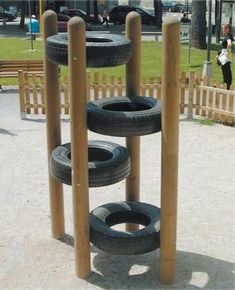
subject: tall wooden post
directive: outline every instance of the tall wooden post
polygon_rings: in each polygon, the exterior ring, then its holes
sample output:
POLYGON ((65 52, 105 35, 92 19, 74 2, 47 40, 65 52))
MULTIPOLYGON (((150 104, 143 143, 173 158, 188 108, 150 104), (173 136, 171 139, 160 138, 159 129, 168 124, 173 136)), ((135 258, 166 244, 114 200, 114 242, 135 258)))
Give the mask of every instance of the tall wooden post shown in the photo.
POLYGON ((187 116, 188 120, 192 120, 193 118, 193 103, 194 91, 195 77, 195 73, 194 71, 190 71, 189 74, 189 88, 188 93, 189 91, 188 102, 188 111, 187 116))
MULTIPOLYGON (((131 40, 132 44, 132 54, 130 59, 126 66, 126 96, 139 96, 140 92, 140 70, 141 62, 140 64, 141 54, 141 19, 139 14, 135 12, 132 12, 127 15, 126 22, 126 36, 131 40)), ((139 201, 140 183, 140 136, 135 136, 133 137, 126 137, 126 145, 129 151, 131 160, 131 170, 129 175, 126 181, 126 201, 139 201)), ((127 224, 126 231, 133 231, 138 230, 139 226, 136 224, 127 224)))
POLYGON ((89 222, 89 201, 88 178, 88 158, 87 115, 86 107, 87 101, 87 87, 86 64, 86 50, 85 23, 80 17, 73 17, 68 24, 68 53, 69 75, 70 108, 71 124, 71 151, 72 173, 73 208, 74 232, 74 239, 75 261, 76 275, 80 278, 87 278, 90 273, 90 253, 89 222))
MULTIPOLYGON (((54 148, 61 144, 61 132, 60 109, 60 103, 59 70, 58 65, 53 63, 48 60, 46 54, 44 54, 44 61, 45 83, 45 96, 46 114, 47 136, 48 165, 49 167, 50 157, 51 153, 54 148)), ((62 183, 58 182, 49 174, 49 185, 50 205, 51 213, 52 235, 55 238, 61 238, 64 234, 64 212, 63 191, 63 187, 62 183)), ((47 37, 52 35, 57 34, 57 17, 55 12, 48 10, 43 15, 43 29, 44 47, 47 37)))
POLYGON ((161 281, 165 284, 169 284, 173 283, 175 275, 176 249, 177 208, 178 167, 178 154, 179 98, 179 80, 180 58, 180 25, 178 19, 175 17, 169 17, 163 24, 163 52, 162 75, 162 103, 163 107, 162 114, 162 159, 161 182, 161 219, 160 250, 160 275, 161 281))

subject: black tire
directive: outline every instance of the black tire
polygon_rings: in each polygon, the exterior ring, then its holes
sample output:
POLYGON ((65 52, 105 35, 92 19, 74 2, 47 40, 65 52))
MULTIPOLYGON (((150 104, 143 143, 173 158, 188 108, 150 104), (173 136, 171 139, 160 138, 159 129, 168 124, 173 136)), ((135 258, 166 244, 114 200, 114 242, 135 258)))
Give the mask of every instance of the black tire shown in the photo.
MULTIPOLYGON (((109 142, 101 141, 88 141, 88 157, 89 161, 88 165, 89 171, 89 187, 99 187, 108 185, 116 183, 122 180, 128 176, 130 171, 130 159, 129 154, 126 148, 117 144, 109 142)), ((66 184, 71 185, 71 157, 70 142, 62 145, 55 148, 52 152, 50 160, 50 171, 52 176, 58 181, 66 184)))
MULTIPOLYGON (((131 54, 131 41, 127 38, 121 35, 113 34, 106 34, 90 32, 86 32, 86 47, 87 63, 87 67, 111 67, 120 65, 125 64, 129 61, 131 54)), ((46 41, 46 53, 49 60, 57 64, 64 65, 68 65, 68 36, 67 32, 62 34, 58 34, 48 37, 46 41)))
POLYGON ((138 96, 134 97, 110 97, 92 101, 87 104, 87 112, 88 128, 92 131, 105 135, 125 137, 146 135, 158 132, 161 130, 161 103, 160 101, 150 97, 143 97, 138 96))
POLYGON ((140 202, 123 202, 111 203, 103 205, 93 210, 90 214, 90 232, 91 242, 98 248, 109 253, 121 255, 136 255, 152 251, 160 247, 160 209, 152 205, 140 202), (121 223, 137 223, 145 226, 145 227, 134 232, 123 232, 112 229, 112 226, 121 223))

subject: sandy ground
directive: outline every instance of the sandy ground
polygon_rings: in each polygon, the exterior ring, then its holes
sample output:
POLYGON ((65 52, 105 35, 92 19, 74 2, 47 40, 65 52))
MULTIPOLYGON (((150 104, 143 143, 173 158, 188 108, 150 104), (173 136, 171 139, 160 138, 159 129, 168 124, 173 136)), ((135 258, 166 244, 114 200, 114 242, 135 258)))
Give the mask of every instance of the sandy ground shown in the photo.
MULTIPOLYGON (((185 116, 181 116, 180 127, 180 149, 179 172, 177 255, 176 280, 173 286, 162 286, 159 281, 159 250, 139 256, 116 256, 105 253, 91 245, 91 259, 92 274, 86 281, 75 277, 74 270, 73 228, 71 202, 71 187, 64 186, 66 229, 66 237, 61 241, 52 239, 50 229, 50 212, 49 208, 45 118, 29 116, 27 120, 20 120, 19 108, 17 94, 9 89, 6 93, 0 93, 0 220, 0 289, 162 289, 235 289, 234 273, 235 241, 235 135, 234 128, 216 124, 212 126, 199 125, 196 121, 185 121, 185 116)), ((141 138, 141 200, 159 206, 160 200, 160 160, 161 134, 155 134, 141 138)), ((90 189, 90 209, 109 202, 124 200, 124 181, 114 185, 90 189)), ((111 140, 124 145, 124 138, 112 138, 90 133, 89 139, 111 140)), ((62 124, 63 143, 69 141, 69 122, 63 119, 62 124)))

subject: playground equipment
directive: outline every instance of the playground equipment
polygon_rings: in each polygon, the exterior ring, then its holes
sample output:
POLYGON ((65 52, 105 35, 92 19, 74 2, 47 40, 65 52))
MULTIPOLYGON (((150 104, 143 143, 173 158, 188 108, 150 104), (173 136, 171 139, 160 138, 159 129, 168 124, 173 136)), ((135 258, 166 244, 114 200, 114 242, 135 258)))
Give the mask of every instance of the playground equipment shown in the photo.
MULTIPOLYGON (((57 33, 57 25, 56 14, 51 11, 46 11, 43 16, 45 52, 44 58, 47 129, 48 166, 51 171, 51 155, 61 144, 60 109, 60 99, 58 67, 62 55, 62 64, 68 64, 69 70, 71 133, 71 149, 70 154, 72 173, 74 239, 75 261, 76 275, 81 278, 87 278, 90 273, 90 240, 97 246, 106 251, 121 254, 136 254, 154 250, 160 245, 160 263, 161 279, 163 283, 170 284, 174 281, 175 265, 176 237, 177 194, 178 149, 179 85, 179 22, 174 17, 166 21, 163 26, 164 39, 163 44, 163 106, 160 120, 160 101, 147 100, 139 95, 140 87, 140 57, 141 25, 140 16, 134 11, 127 16, 125 45, 128 46, 121 58, 117 57, 114 63, 108 52, 108 60, 103 55, 103 61, 99 59, 98 63, 89 51, 87 41, 101 49, 111 40, 103 37, 85 35, 85 25, 82 19, 75 17, 70 20, 68 26, 68 38, 63 36, 63 43, 58 47, 54 40, 57 33), (87 95, 86 69, 87 65, 100 67, 110 65, 117 65, 126 63, 126 95, 129 101, 121 99, 101 106, 109 113, 109 117, 119 111, 134 115, 128 122, 135 122, 135 118, 144 112, 153 111, 153 117, 150 113, 150 125, 138 132, 137 128, 141 123, 137 123, 136 129, 131 133, 120 131, 115 133, 126 138, 126 146, 130 155, 131 169, 127 163, 124 170, 123 179, 127 176, 126 183, 126 201, 118 203, 110 203, 101 207, 110 214, 101 213, 105 217, 100 224, 100 207, 94 209, 89 215, 89 178, 88 174, 89 158, 87 132, 87 123, 90 130, 94 124, 93 111, 89 109, 92 104, 87 105, 87 95), (162 163, 161 218, 159 209, 155 206, 139 202, 140 196, 139 188, 140 180, 140 135, 148 129, 148 134, 157 132, 162 128, 162 163), (127 231, 133 232, 121 234, 117 231, 113 231, 116 235, 109 235, 111 225, 127 222, 127 231), (124 247, 133 242, 134 251, 124 247), (139 224, 145 225, 144 229, 138 230, 139 224), (131 42, 131 53, 128 44, 128 38, 131 42), (94 59, 90 64, 89 56, 94 59), (54 57, 52 46, 56 55, 54 57), (159 232, 161 222, 161 234, 159 232)), ((55 178, 49 173, 49 185, 52 225, 52 234, 54 238, 61 238, 64 234, 64 217, 62 181, 55 178)), ((105 133, 110 134, 109 127, 105 133)))

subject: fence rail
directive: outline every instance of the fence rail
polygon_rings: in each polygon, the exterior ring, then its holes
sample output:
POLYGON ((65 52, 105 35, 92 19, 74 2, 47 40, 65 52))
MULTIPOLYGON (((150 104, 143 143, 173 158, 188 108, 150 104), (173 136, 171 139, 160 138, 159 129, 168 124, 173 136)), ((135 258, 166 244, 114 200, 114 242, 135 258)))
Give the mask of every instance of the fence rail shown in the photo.
MULTIPOLYGON (((215 121, 232 125, 235 125, 235 90, 227 90, 219 84, 214 83, 213 85, 208 86, 203 84, 203 80, 200 76, 191 71, 188 75, 181 73, 179 94, 180 114, 186 114, 189 119, 196 115, 203 116, 215 121)), ((44 77, 36 74, 28 76, 27 72, 19 71, 19 95, 21 119, 25 119, 27 115, 35 114, 33 115, 45 114, 45 104, 44 77)), ((126 86, 124 80, 120 77, 112 76, 96 73, 92 74, 88 72, 87 75, 88 88, 87 93, 87 99, 90 100, 113 96, 125 96, 126 86)), ((162 89, 160 76, 146 80, 142 80, 141 85, 140 95, 145 96, 150 96, 161 100, 162 89)), ((68 79, 64 78, 61 82, 61 114, 69 115, 69 92, 68 79)))

